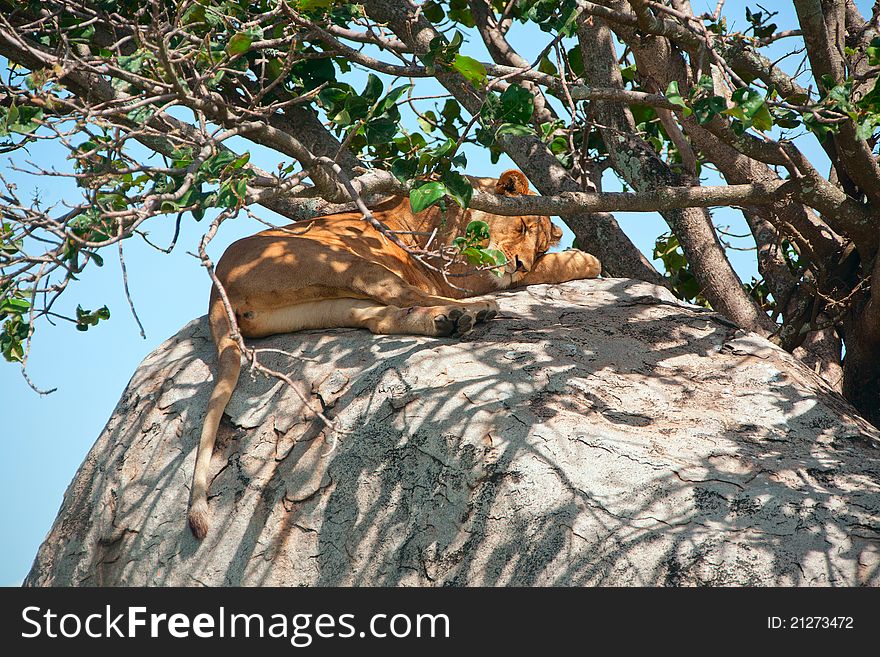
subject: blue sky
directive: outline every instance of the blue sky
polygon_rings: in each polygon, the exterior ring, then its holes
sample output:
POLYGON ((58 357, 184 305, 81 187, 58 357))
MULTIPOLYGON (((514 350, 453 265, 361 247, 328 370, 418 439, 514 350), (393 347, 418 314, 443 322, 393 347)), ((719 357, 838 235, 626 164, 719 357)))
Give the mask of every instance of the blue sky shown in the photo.
MULTIPOLYGON (((78 303, 90 310, 105 304, 111 309, 112 319, 86 332, 77 332, 68 324, 40 326, 32 348, 28 372, 38 387, 58 389, 51 395, 40 397, 25 384, 16 365, 0 362, 0 406, 5 417, 14 419, 5 426, 5 457, 0 464, 0 528, 0 585, 18 585, 26 573, 59 508, 65 489, 106 422, 140 360, 189 321, 205 313, 211 283, 193 255, 205 225, 185 218, 176 250, 167 256, 134 239, 125 242, 125 257, 131 293, 148 338, 141 339, 124 296, 116 247, 104 251, 105 267, 89 269, 64 295, 62 308, 71 313, 78 303)), ((616 214, 625 232, 650 257, 656 236, 668 229, 658 214, 616 214)), ((62 180, 39 181, 10 171, 5 160, 0 160, 5 176, 18 183, 23 199, 37 184, 45 201, 76 200, 78 195, 62 180)), ((209 250, 215 261, 230 242, 261 229, 261 225, 245 217, 225 223, 209 250)), ((509 38, 527 58, 538 55, 550 37, 541 31, 514 27, 509 38)), ((474 175, 492 175, 512 166, 506 158, 492 166, 486 153, 470 149, 468 172, 474 175)), ((49 144, 30 149, 30 160, 67 171, 64 151, 49 144)), ((149 226, 151 240, 163 245, 171 239, 173 219, 153 219, 149 226)), ((756 273, 752 253, 731 252, 733 264, 745 281, 756 273)), ((781 13, 775 20, 782 28, 794 26, 791 4, 770 0, 762 4, 781 13)), ((726 13, 738 26, 745 26, 744 5, 755 8, 758 3, 728 0, 726 13)), ((251 147, 253 162, 270 171, 278 164, 276 153, 251 147)), ((735 232, 745 232, 738 213, 724 210, 715 212, 716 224, 732 224, 735 232)), ((823 155, 811 139, 805 150, 824 172, 827 168, 823 155)), ((695 11, 713 10, 715 0, 694 0, 695 11)), ((471 42, 468 53, 486 60, 481 44, 471 42)), ((792 39, 777 46, 778 57, 797 42, 792 39)), ((857 0, 864 14, 870 14, 870 1, 857 0)), ((265 218, 282 221, 267 211, 258 210, 265 218)), ((419 92, 431 93, 431 87, 419 85, 419 92)), ((240 144, 228 144, 236 149, 248 149, 240 144)), ((562 244, 571 245, 570 233, 562 244)), ((619 189, 609 184, 607 191, 619 189)))

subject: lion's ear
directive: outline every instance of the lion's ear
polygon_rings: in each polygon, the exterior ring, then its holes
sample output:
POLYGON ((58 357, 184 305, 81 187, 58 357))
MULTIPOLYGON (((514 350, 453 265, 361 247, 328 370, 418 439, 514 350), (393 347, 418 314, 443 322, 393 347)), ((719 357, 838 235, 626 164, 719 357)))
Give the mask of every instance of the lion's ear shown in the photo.
POLYGON ((556 245, 561 239, 563 235, 563 232, 561 228, 555 224, 551 223, 551 244, 556 245))
POLYGON ((528 194, 529 188, 529 183, 527 177, 520 170, 506 170, 501 176, 496 184, 495 189, 497 194, 508 195, 512 196, 528 194))

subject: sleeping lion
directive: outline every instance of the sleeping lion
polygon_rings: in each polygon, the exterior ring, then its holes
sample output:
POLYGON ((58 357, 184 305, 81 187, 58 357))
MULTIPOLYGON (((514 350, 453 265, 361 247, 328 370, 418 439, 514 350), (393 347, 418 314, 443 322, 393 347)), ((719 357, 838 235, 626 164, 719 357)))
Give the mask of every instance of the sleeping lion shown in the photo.
MULTIPOLYGON (((490 247, 501 251, 507 259, 500 276, 490 271, 475 272, 465 264, 449 269, 452 274, 474 273, 450 279, 424 265, 371 226, 356 212, 331 215, 283 228, 266 230, 233 243, 219 260, 216 270, 244 338, 254 338, 309 329, 348 327, 365 328, 376 334, 406 334, 432 336, 461 336, 498 313, 495 301, 478 297, 503 289, 543 283, 553 284, 598 276, 602 267, 595 257, 578 249, 548 254, 550 247, 558 243, 563 233, 545 216, 502 216, 450 207, 447 213, 434 206, 414 216, 408 198, 397 196, 371 207, 374 216, 409 246, 422 249, 435 228, 434 244, 449 244, 472 220, 486 221, 490 230, 490 247)), ((215 286, 209 300, 209 326, 218 351, 218 368, 197 452, 188 518, 193 534, 202 540, 209 528, 208 473, 218 427, 241 371, 241 351, 234 337, 223 301, 215 286)), ((484 191, 511 196, 530 193, 526 176, 512 169, 498 179, 470 178, 472 184, 484 191)))

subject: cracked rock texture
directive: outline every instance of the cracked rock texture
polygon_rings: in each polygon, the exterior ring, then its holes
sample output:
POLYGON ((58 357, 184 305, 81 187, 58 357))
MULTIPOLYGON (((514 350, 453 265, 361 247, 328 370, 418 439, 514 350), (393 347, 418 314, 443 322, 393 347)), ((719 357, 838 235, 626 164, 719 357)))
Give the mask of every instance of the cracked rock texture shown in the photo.
POLYGON ((30 585, 876 585, 880 582, 880 435, 790 355, 708 311, 679 303, 662 288, 623 279, 601 279, 498 294, 502 315, 461 340, 372 335, 360 330, 313 331, 260 340, 265 359, 306 386, 344 430, 334 441, 288 386, 245 370, 225 416, 214 453, 210 533, 201 544, 191 536, 184 519, 196 445, 211 385, 215 356, 205 320, 194 320, 143 361, 66 494, 60 512, 25 583, 30 585))

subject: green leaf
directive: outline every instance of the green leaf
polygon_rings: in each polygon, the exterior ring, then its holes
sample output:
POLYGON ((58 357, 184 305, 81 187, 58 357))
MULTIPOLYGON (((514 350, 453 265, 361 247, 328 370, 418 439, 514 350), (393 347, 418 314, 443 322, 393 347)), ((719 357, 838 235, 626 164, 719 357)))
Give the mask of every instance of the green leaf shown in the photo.
POLYGON ((76 329, 82 331, 87 331, 90 326, 96 326, 102 320, 106 320, 110 318, 110 312, 106 305, 94 311, 84 310, 79 304, 76 309, 76 329))
POLYGON ((405 84, 391 90, 383 100, 378 109, 380 112, 384 112, 395 106, 397 102, 406 91, 413 86, 409 84, 405 84))
POLYGON ((635 81, 637 73, 637 68, 635 64, 633 64, 628 66, 620 68, 621 77, 626 81, 631 82, 635 81))
POLYGON ((545 56, 539 61, 538 70, 543 73, 554 76, 559 74, 556 66, 545 56))
POLYGON ((487 78, 487 72, 482 63, 475 59, 461 54, 457 54, 453 61, 452 67, 475 86, 484 83, 487 78))
POLYGON ((429 133, 433 132, 436 129, 437 117, 433 111, 429 110, 418 116, 417 117, 417 122, 424 132, 429 133))
POLYGON ((554 155, 558 155, 567 152, 569 148, 569 144, 567 139, 562 136, 557 136, 550 142, 549 147, 551 151, 554 155))
POLYGON ((476 247, 470 246, 461 250, 461 254, 467 259, 469 263, 476 266, 482 264, 482 254, 480 249, 476 247))
POLYGON ((416 174, 418 167, 418 163, 416 159, 410 158, 398 158, 391 164, 391 173, 399 180, 405 183, 411 180, 416 174))
POLYGON ((7 361, 14 362, 23 360, 24 350, 21 342, 26 340, 29 332, 29 323, 21 321, 20 315, 16 315, 4 322, 3 329, 0 333, 0 350, 7 361))
POLYGON ((732 100, 742 111, 746 118, 751 118, 758 111, 765 101, 763 95, 758 91, 748 88, 740 88, 733 92, 732 96, 732 100))
POLYGON ((422 135, 418 133, 414 133, 410 134, 400 134, 396 136, 393 141, 395 145, 401 152, 406 153, 423 149, 426 145, 426 141, 422 135))
POLYGON ((725 111, 727 106, 724 98, 717 96, 711 96, 713 97, 703 98, 693 103, 693 113, 698 123, 702 125, 712 120, 716 115, 725 111))
POLYGON ((322 84, 335 81, 336 74, 332 59, 328 57, 327 58, 311 59, 299 62, 291 67, 291 78, 300 80, 305 91, 309 91, 316 88, 322 84))
POLYGON ((580 45, 576 45, 572 49, 568 51, 567 56, 572 72, 579 77, 583 77, 584 73, 583 62, 580 45))
POLYGON ((499 96, 491 92, 487 94, 481 110, 481 115, 484 125, 496 122, 524 125, 528 123, 534 108, 534 101, 531 93, 519 85, 512 84, 499 96))
POLYGON ((441 114, 447 122, 451 122, 461 118, 461 108, 458 102, 452 99, 448 99, 444 104, 441 114))
POLYGON ((13 121, 8 121, 8 129, 13 132, 24 134, 32 132, 38 128, 43 117, 43 109, 27 106, 17 108, 17 118, 13 121))
POLYGON ((383 92, 384 86, 380 78, 371 73, 368 77, 367 83, 365 88, 361 95, 365 99, 370 106, 377 102, 383 92))
POLYGON ((339 106, 344 104, 348 97, 352 95, 353 91, 348 85, 334 85, 326 87, 319 92, 317 97, 320 105, 329 113, 339 106))
POLYGON ((7 298, 0 302, 0 314, 14 313, 19 314, 27 312, 30 307, 30 302, 26 300, 12 297, 13 298, 7 298))
POLYGON ((142 51, 137 51, 130 55, 126 55, 118 57, 118 64, 122 69, 135 74, 140 73, 144 63, 147 59, 152 59, 151 55, 142 51))
POLYGON ((461 208, 465 209, 468 207, 473 194, 473 189, 469 181, 459 173, 455 171, 448 171, 442 177, 442 181, 446 187, 447 192, 456 202, 461 208))
POLYGON ((823 84, 828 91, 824 101, 834 109, 844 113, 850 112, 853 108, 851 99, 852 85, 852 80, 850 79, 839 85, 835 85, 834 80, 831 76, 826 74, 822 76, 822 80, 823 84))
POLYGON ((482 145, 487 147, 491 146, 494 142, 494 133, 491 129, 480 127, 475 131, 475 137, 478 143, 482 145))
POLYGON ((235 170, 243 168, 249 161, 250 157, 250 152, 245 152, 240 156, 230 163, 229 168, 235 170))
POLYGON ((371 109, 371 105, 366 98, 358 95, 351 95, 346 101, 344 111, 350 116, 352 121, 356 121, 367 117, 371 109))
POLYGON ((500 125, 495 134, 496 139, 507 134, 515 136, 523 136, 534 135, 535 131, 529 126, 518 125, 513 123, 504 123, 500 125))
POLYGON ((715 88, 713 79, 710 75, 702 74, 699 79, 696 88, 691 93, 692 98, 696 92, 701 89, 707 94, 711 95, 715 95, 715 88))
POLYGON ((352 119, 348 111, 344 109, 331 117, 331 121, 336 124, 340 126, 346 126, 351 125, 352 119))
POLYGON ((279 77, 284 73, 284 65, 280 58, 273 58, 268 60, 267 65, 267 72, 269 79, 274 80, 279 77))
MULTIPOLYGON (((236 159, 234 154, 230 151, 222 151, 209 158, 202 163, 200 170, 207 178, 217 178, 227 166, 233 163, 236 159)), ((187 152, 182 154, 174 162, 175 167, 184 168, 191 162, 191 154, 187 152)))
POLYGON ((502 114, 497 118, 511 123, 526 124, 530 120, 534 107, 534 99, 532 93, 517 84, 511 84, 500 96, 502 114))
POLYGON ((249 50, 253 40, 252 36, 243 32, 239 32, 231 37, 226 47, 226 52, 231 56, 241 55, 249 50))
POLYGON ((459 31, 457 29, 447 49, 457 53, 460 47, 463 42, 463 34, 459 31))
POLYGON ((445 13, 442 7, 436 2, 430 0, 422 5, 422 14, 430 21, 435 24, 441 22, 445 17, 445 13))
POLYGON ((410 200, 412 211, 418 213, 424 210, 443 197, 447 192, 445 185, 441 182, 429 182, 416 189, 413 189, 410 193, 410 200))
POLYGON ((457 2, 454 0, 450 4, 450 8, 448 12, 448 18, 452 21, 459 23, 467 27, 475 27, 475 21, 469 8, 462 2, 457 2), (462 6, 459 8, 455 7, 458 4, 462 6))
POLYGON ((313 11, 319 9, 327 9, 332 5, 332 0, 296 0, 295 4, 298 9, 305 11, 313 11))
POLYGON ((684 108, 684 115, 686 116, 690 115, 691 111, 682 97, 679 91, 678 82, 674 80, 669 83, 665 93, 668 101, 673 104, 684 108))
POLYGON ((773 119, 766 104, 764 104, 758 109, 752 117, 752 124, 757 129, 764 132, 769 131, 773 125, 773 119))
POLYGON ((795 112, 788 110, 784 110, 775 115, 773 118, 774 123, 781 128, 790 129, 796 128, 801 124, 797 114, 795 112))
POLYGON ((235 188, 236 196, 243 202, 245 202, 247 197, 247 178, 242 178, 237 180, 235 184, 235 188))
POLYGON ((447 44, 446 40, 441 34, 431 39, 428 45, 428 52, 423 55, 422 59, 429 73, 433 74, 439 56, 441 63, 444 59, 445 51, 447 44))
POLYGON ((185 25, 204 22, 206 18, 204 5, 196 3, 190 6, 184 13, 180 21, 185 25))
POLYGON ((378 146, 389 143, 397 132, 398 127, 396 123, 386 118, 377 118, 366 123, 365 128, 365 135, 368 143, 372 146, 378 146))
POLYGON ((439 159, 449 154, 455 146, 456 142, 451 139, 447 139, 444 143, 439 146, 431 151, 430 152, 432 156, 439 159))
POLYGON ((747 88, 740 88, 733 93, 731 98, 737 107, 726 110, 727 113, 743 121, 743 128, 754 126, 757 130, 768 131, 773 127, 773 118, 767 106, 765 97, 758 91, 747 88))
POLYGON ((814 114, 811 112, 802 115, 802 120, 805 127, 815 134, 820 143, 824 143, 828 134, 836 134, 839 130, 839 124, 835 123, 827 123, 818 120, 814 114))
POLYGON ((465 231, 465 235, 468 240, 472 242, 481 242, 489 239, 490 235, 489 226, 485 221, 475 220, 468 224, 465 231))
POLYGON ((870 117, 857 124, 855 132, 856 138, 862 140, 868 140, 873 136, 875 124, 871 117, 870 117))
POLYGON ((557 120, 545 122, 540 125, 540 132, 542 140, 546 141, 550 138, 552 134, 557 130, 563 129, 565 126, 563 122, 557 119, 557 120))
POLYGON ((482 253, 486 256, 489 261, 486 263, 497 266, 490 271, 497 276, 503 276, 504 272, 503 264, 504 266, 508 260, 502 251, 494 249, 482 249, 482 253))
POLYGON ((880 65, 880 37, 874 37, 870 43, 866 50, 869 65, 874 66, 880 65))

